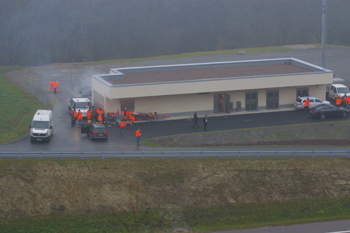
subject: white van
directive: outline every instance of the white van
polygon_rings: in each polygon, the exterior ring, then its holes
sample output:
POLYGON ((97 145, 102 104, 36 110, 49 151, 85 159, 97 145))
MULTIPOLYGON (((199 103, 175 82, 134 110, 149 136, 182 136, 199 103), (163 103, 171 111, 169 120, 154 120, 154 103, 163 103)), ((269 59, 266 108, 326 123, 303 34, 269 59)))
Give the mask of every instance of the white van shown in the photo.
POLYGON ((52 110, 37 110, 34 116, 33 117, 32 123, 33 124, 29 125, 31 142, 38 141, 45 141, 49 142, 51 138, 53 135, 53 129, 54 131, 53 124, 53 115, 52 110))

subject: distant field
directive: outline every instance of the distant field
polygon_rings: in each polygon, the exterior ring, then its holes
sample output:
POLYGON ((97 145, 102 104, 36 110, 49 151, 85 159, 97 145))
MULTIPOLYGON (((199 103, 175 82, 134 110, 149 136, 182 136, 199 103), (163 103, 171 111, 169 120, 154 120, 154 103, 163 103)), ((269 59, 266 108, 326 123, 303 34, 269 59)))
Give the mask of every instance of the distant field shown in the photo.
POLYGON ((28 126, 33 114, 38 108, 42 107, 39 101, 33 96, 23 91, 14 84, 6 80, 2 76, 6 73, 21 68, 19 67, 0 67, 0 101, 1 105, 0 110, 0 126, 1 130, 0 139, 0 144, 10 142, 22 137, 22 136, 26 134, 29 130, 28 126))

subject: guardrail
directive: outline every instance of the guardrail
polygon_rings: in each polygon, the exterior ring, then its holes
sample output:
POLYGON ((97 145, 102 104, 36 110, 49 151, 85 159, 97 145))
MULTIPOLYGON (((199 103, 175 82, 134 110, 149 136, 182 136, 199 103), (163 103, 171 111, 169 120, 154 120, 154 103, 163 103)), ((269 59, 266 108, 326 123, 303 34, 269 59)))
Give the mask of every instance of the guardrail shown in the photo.
POLYGON ((58 158, 62 160, 66 158, 80 158, 82 161, 86 158, 99 158, 103 160, 107 158, 118 158, 122 159, 131 158, 140 158, 144 159, 149 158, 159 158, 163 159, 170 158, 179 158, 183 159, 188 158, 217 158, 221 159, 226 158, 236 158, 240 159, 245 158, 255 158, 259 159, 262 157, 272 157, 277 159, 281 157, 291 157, 295 159, 299 157, 311 157, 314 159, 317 157, 326 157, 333 158, 334 156, 350 158, 350 150, 337 150, 333 151, 30 151, 26 152, 18 151, 0 151, 0 160, 6 158, 18 158, 19 160, 27 158, 37 158, 41 159, 48 158, 58 158))

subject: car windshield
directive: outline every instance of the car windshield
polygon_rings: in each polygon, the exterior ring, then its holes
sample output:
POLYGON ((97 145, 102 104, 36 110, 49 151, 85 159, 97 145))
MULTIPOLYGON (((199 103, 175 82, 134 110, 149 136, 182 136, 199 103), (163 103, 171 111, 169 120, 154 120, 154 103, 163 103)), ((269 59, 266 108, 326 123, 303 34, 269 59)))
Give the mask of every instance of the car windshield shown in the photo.
POLYGON ((348 88, 344 87, 342 88, 337 88, 338 93, 348 93, 349 92, 348 88))
POLYGON ((77 102, 75 103, 76 107, 77 108, 90 108, 90 102, 77 102))
POLYGON ((103 133, 107 131, 106 130, 105 128, 95 128, 94 131, 99 133, 103 133))
POLYGON ((301 98, 297 98, 296 101, 298 102, 302 102, 302 99, 301 98))
POLYGON ((47 121, 33 121, 32 126, 32 128, 36 128, 47 129, 49 128, 49 122, 47 121))

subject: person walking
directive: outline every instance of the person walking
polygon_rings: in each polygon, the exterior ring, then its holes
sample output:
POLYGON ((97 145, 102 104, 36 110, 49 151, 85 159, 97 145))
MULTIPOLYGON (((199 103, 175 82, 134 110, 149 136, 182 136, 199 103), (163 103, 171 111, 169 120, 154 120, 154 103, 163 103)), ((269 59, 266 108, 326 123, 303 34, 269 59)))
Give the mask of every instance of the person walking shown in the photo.
POLYGON ((56 79, 53 83, 53 91, 55 95, 58 91, 58 82, 56 79))
POLYGON ((192 129, 193 127, 193 130, 196 125, 198 129, 199 127, 199 126, 197 122, 198 122, 198 117, 196 111, 194 114, 194 119, 193 117, 194 123, 192 129))
POLYGON ((83 113, 79 110, 78 114, 77 119, 79 123, 79 127, 81 127, 81 123, 83 118, 82 114, 83 113))
POLYGON ((140 131, 140 129, 136 130, 136 140, 137 138, 136 142, 137 146, 141 146, 139 144, 140 138, 142 135, 140 131))
POLYGON ((122 118, 120 122, 120 134, 124 135, 125 127, 125 118, 122 118))
POLYGON ((309 98, 307 97, 306 101, 305 99, 304 109, 305 111, 309 111, 309 107, 310 101, 309 103, 309 98))
POLYGON ((207 131, 207 128, 208 118, 206 114, 205 117, 203 119, 204 131, 207 131))
POLYGON ((135 119, 134 114, 131 114, 129 118, 129 120, 132 130, 133 128, 133 124, 135 123, 133 123, 135 119))

